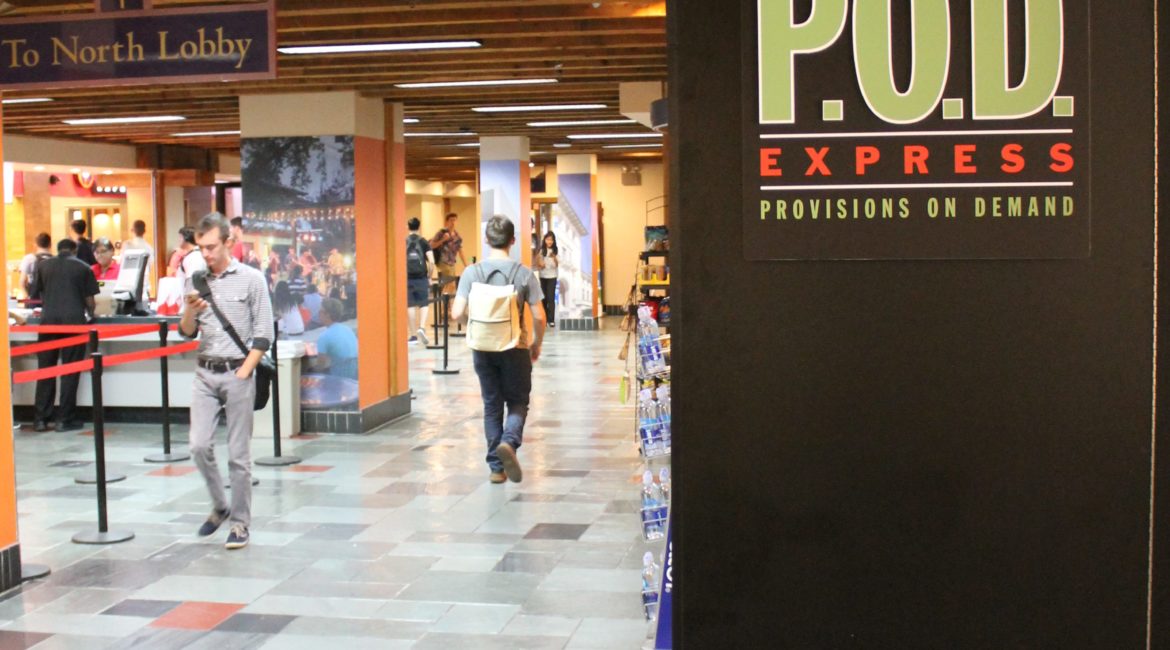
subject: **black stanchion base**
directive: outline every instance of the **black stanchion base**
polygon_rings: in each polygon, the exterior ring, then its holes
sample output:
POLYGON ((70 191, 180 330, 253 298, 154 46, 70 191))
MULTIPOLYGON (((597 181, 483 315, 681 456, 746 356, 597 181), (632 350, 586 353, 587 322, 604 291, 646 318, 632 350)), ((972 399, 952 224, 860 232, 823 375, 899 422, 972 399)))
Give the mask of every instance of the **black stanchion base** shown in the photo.
POLYGON ((185 461, 190 459, 190 455, 183 453, 161 453, 144 457, 144 462, 155 463, 168 463, 185 461))
POLYGON ((440 345, 428 345, 425 349, 432 350, 442 350, 444 346, 440 345))
POLYGON ((460 332, 456 333, 450 333, 449 336, 451 338, 465 338, 467 334, 460 332))
MULTIPOLYGON (((84 476, 75 477, 75 483, 86 485, 96 485, 98 482, 96 475, 88 475, 84 476)), ((108 484, 124 481, 127 477, 124 475, 119 474, 107 473, 105 482, 108 484)))
POLYGON ((302 459, 295 456, 282 456, 276 457, 267 457, 254 460, 254 464, 262 466, 268 466, 272 467, 287 466, 301 463, 302 459))
POLYGON ((47 565, 35 564, 22 564, 21 573, 21 578, 22 582, 26 582, 46 577, 51 573, 51 569, 47 565))
MULTIPOLYGON (((260 483, 259 479, 253 477, 252 482, 252 486, 256 486, 260 483)), ((229 482, 224 485, 225 489, 231 489, 231 485, 230 482, 229 482)))
POLYGON ((446 369, 440 370, 436 369, 431 371, 435 375, 456 375, 460 373, 460 369, 446 369))
POLYGON ((86 531, 74 535, 72 539, 73 543, 88 545, 108 545, 121 543, 132 540, 135 536, 133 532, 127 531, 109 531, 104 533, 97 531, 86 531))

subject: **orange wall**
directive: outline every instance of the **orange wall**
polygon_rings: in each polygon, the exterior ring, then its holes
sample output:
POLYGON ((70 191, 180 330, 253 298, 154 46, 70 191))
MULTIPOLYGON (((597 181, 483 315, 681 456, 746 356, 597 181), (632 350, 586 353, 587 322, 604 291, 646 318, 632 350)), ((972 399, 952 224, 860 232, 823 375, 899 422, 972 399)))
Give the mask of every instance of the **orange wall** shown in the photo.
POLYGON ((390 290, 384 264, 388 254, 387 246, 388 236, 386 188, 386 155, 384 141, 356 135, 354 139, 355 155, 355 205, 357 240, 356 265, 358 276, 358 328, 360 357, 359 362, 359 407, 366 408, 390 398, 390 367, 386 362, 389 357, 389 323, 390 309, 386 298, 390 290))
POLYGON ((404 142, 387 141, 388 153, 390 164, 387 170, 388 194, 391 210, 388 216, 390 240, 389 253, 387 259, 390 288, 389 299, 390 313, 393 319, 390 329, 390 348, 389 365, 391 369, 391 395, 400 395, 409 392, 409 354, 407 348, 408 326, 406 293, 405 242, 407 234, 405 160, 406 147, 404 142))
MULTIPOLYGON (((4 301, 4 318, 0 319, 0 348, 6 352, 0 355, 0 399, 0 549, 5 549, 18 543, 14 447, 13 430, 11 412, 10 360, 7 351, 9 344, 9 334, 7 312, 7 301, 4 301)), ((0 227, 0 251, 5 249, 4 229, 0 227)), ((3 202, 0 200, 0 216, 3 210, 3 202)), ((2 159, 2 143, 0 143, 0 159, 2 159)))

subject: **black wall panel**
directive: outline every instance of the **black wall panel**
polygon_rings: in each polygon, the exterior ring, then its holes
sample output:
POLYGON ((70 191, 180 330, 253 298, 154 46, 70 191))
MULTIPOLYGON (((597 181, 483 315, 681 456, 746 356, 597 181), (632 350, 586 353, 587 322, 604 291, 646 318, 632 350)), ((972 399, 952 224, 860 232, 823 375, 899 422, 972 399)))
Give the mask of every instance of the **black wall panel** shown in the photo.
POLYGON ((1150 546, 1154 315, 1154 1, 1092 2, 1093 158, 1092 257, 1079 261, 746 262, 740 252, 742 172, 741 130, 739 2, 674 0, 669 4, 675 405, 676 637, 684 648, 1146 648, 1150 546))

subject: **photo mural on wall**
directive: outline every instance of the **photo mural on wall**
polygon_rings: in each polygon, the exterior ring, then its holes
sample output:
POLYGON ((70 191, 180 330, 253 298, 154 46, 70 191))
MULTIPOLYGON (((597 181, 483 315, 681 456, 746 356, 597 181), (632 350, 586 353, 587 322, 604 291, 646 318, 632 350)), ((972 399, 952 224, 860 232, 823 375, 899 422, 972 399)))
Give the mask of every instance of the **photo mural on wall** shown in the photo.
POLYGON ((307 352, 301 367, 301 408, 305 411, 358 411, 357 283, 356 264, 354 141, 352 135, 245 139, 241 143, 242 180, 245 239, 250 243, 246 261, 264 272, 269 283, 280 341, 303 341, 307 352))

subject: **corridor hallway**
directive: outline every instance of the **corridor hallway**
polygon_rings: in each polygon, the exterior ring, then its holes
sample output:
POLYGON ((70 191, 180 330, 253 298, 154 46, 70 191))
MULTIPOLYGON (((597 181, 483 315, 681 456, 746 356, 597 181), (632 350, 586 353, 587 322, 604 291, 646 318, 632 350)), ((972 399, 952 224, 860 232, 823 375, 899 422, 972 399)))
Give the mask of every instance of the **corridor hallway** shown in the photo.
MULTIPOLYGON (((633 411, 619 404, 618 383, 624 364, 616 358, 624 336, 610 318, 601 333, 551 331, 534 373, 532 407, 520 456, 525 475, 522 484, 490 485, 486 465, 478 384, 462 339, 451 339, 453 376, 431 375, 442 353, 411 346, 411 382, 417 396, 411 416, 365 436, 336 435, 286 441, 285 454, 303 457, 303 464, 285 468, 255 467, 252 539, 246 550, 225 551, 226 528, 206 540, 194 535, 210 508, 205 488, 191 461, 165 466, 143 463, 143 456, 160 450, 158 426, 112 424, 107 428, 109 468, 130 478, 109 486, 110 528, 133 530, 135 540, 106 548, 71 544, 75 532, 96 529, 94 487, 74 484, 73 476, 92 469, 92 438, 85 433, 19 432, 16 437, 21 543, 25 561, 50 565, 54 573, 0 599, 0 649, 131 648, 399 650, 641 648, 647 633, 640 600, 642 544, 639 532, 639 460, 633 440, 633 411)), ((272 440, 255 438, 253 457, 271 456, 272 440)), ((185 427, 179 427, 177 448, 185 448, 185 427)), ((221 463, 225 462, 222 430, 218 437, 221 463)))

